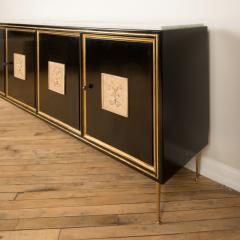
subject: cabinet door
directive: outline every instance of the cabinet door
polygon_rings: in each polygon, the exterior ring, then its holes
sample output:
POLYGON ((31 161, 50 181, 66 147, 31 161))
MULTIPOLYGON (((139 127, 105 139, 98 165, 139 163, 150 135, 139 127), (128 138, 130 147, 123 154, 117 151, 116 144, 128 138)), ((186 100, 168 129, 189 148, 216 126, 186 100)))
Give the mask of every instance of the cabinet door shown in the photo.
POLYGON ((39 37, 39 107, 38 105, 39 114, 58 124, 75 132, 79 132, 80 126, 80 83, 79 40, 79 33, 73 34, 50 32, 40 32, 39 37))
POLYGON ((8 74, 6 90, 7 97, 25 107, 35 112, 36 102, 36 67, 36 31, 26 30, 8 29, 7 36, 7 50, 8 74))
POLYGON ((156 130, 154 126, 154 105, 155 74, 155 40, 151 38, 137 38, 122 36, 108 36, 87 34, 83 36, 83 53, 84 69, 83 67, 85 112, 84 121, 84 138, 100 146, 114 154, 118 158, 140 169, 156 175, 156 159, 154 155, 154 131, 156 130))
POLYGON ((4 66, 5 58, 5 46, 4 48, 5 42, 5 29, 1 29, 0 27, 0 93, 1 95, 5 95, 5 73, 4 69, 5 70, 4 66))

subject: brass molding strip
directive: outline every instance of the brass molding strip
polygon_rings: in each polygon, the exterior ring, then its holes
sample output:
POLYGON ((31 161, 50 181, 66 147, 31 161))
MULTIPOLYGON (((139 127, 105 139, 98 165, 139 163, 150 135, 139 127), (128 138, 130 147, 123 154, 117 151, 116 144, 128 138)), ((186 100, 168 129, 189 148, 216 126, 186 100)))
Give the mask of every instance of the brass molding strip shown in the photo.
POLYGON ((19 28, 13 27, 7 27, 8 31, 23 32, 27 32, 34 33, 37 31, 33 29, 29 29, 24 27, 19 28))
POLYGON ((88 38, 93 39, 103 39, 110 40, 121 41, 125 40, 123 41, 140 42, 147 42, 154 43, 155 41, 155 39, 153 38, 144 38, 134 37, 118 36, 107 35, 97 34, 83 34, 83 35, 86 40, 88 38))
MULTIPOLYGON (((67 27, 66 28, 58 27, 60 28, 54 27, 40 27, 42 26, 36 27, 38 26, 33 27, 24 25, 25 24, 21 25, 0 24, 0 26, 4 27, 25 29, 34 30, 40 30, 55 31, 72 32, 89 33, 102 34, 121 35, 140 36, 152 37, 156 37, 157 35, 158 34, 150 33, 141 33, 131 32, 131 29, 126 29, 125 33, 124 30, 120 31, 114 31, 110 29, 111 30, 100 30, 102 29, 97 30, 85 29, 81 29, 80 27, 76 27, 76 29, 71 29, 67 27)), ((133 29, 132 31, 134 31, 133 29)))
POLYGON ((22 105, 21 105, 9 98, 8 98, 5 96, 0 95, 0 99, 1 98, 12 104, 17 107, 33 115, 37 117, 36 112, 37 111, 33 111, 27 108, 22 105))
POLYGON ((107 31, 103 30, 98 29, 100 30, 79 30, 80 32, 88 34, 86 33, 92 33, 98 35, 96 34, 117 35, 131 36, 135 36, 139 37, 137 36, 151 37, 153 38, 157 36, 159 34, 144 33, 140 33, 130 32, 130 29, 129 32, 119 31, 121 32, 115 31, 110 31, 112 30, 107 31))
POLYGON ((153 51, 153 108, 153 130, 154 134, 153 141, 153 165, 150 165, 116 148, 97 139, 87 134, 87 95, 86 91, 83 91, 84 106, 83 113, 83 137, 109 150, 126 158, 130 161, 135 163, 151 171, 158 177, 158 151, 157 153, 158 147, 155 145, 158 144, 158 133, 156 128, 158 121, 157 119, 158 115, 156 112, 157 105, 156 100, 157 102, 156 94, 159 91, 156 91, 157 87, 156 82, 157 82, 156 75, 156 39, 136 38, 127 37, 123 36, 122 37, 116 36, 99 35, 87 34, 83 34, 83 39, 82 43, 83 49, 82 48, 83 54, 83 85, 86 85, 86 41, 88 39, 106 39, 120 41, 146 42, 152 43, 153 51))
MULTIPOLYGON (((8 61, 8 30, 6 27, 5 32, 5 63, 9 62, 8 61)), ((6 64, 5 67, 5 94, 7 98, 8 95, 8 64, 6 64)))
POLYGON ((22 102, 23 101, 19 101, 19 100, 14 98, 14 97, 8 95, 7 98, 19 105, 20 105, 25 108, 29 109, 31 111, 36 112, 36 108, 33 107, 27 104, 22 102))
POLYGON ((71 32, 61 31, 57 31, 53 30, 55 31, 43 30, 39 30, 37 31, 41 34, 56 35, 65 36, 74 37, 78 37, 80 36, 80 32, 71 32))
POLYGON ((108 149, 113 152, 134 162, 153 172, 154 172, 154 167, 151 165, 147 164, 140 160, 134 157, 129 154, 118 149, 106 143, 91 136, 87 134, 83 136, 86 138, 86 139, 96 143, 97 144, 103 146, 103 147, 108 149))
MULTIPOLYGON (((86 86, 86 37, 84 33, 82 36, 82 72, 83 70, 82 77, 82 86, 86 86)), ((83 128, 83 136, 86 135, 86 124, 87 120, 86 113, 87 112, 86 109, 87 105, 86 104, 86 91, 82 91, 82 89, 80 89, 81 92, 83 96, 83 128)))
POLYGON ((59 125, 69 130, 70 131, 80 135, 81 134, 80 130, 76 129, 77 128, 72 127, 69 125, 49 115, 43 112, 39 111, 38 114, 43 117, 49 120, 50 121, 54 122, 54 123, 59 125))
POLYGON ((36 36, 36 46, 37 62, 36 71, 37 69, 36 76, 37 80, 36 87, 37 87, 36 94, 36 100, 37 112, 39 112, 40 108, 40 72, 39 74, 40 68, 39 61, 40 57, 39 44, 39 31, 37 31, 36 36))
MULTIPOLYGON (((156 160, 157 178, 159 177, 159 38, 160 37, 156 36, 156 40, 154 44, 155 52, 153 50, 153 54, 155 54, 155 62, 153 62, 154 70, 153 68, 155 79, 153 86, 153 108, 154 106, 153 116, 154 136, 154 155, 156 160)), ((160 129, 162 130, 162 125, 160 129)))
MULTIPOLYGON (((0 26, 0 30, 4 30, 6 36, 6 28, 4 28, 0 26)), ((5 96, 5 92, 0 91, 0 95, 5 96)), ((6 79, 6 71, 5 70, 3 75, 5 78, 4 80, 6 79)), ((5 81, 4 82, 4 87, 6 90, 6 85, 5 81)), ((4 44, 4 49, 6 55, 6 48, 4 44)), ((6 38, 5 36, 5 40, 6 42, 6 38)))
POLYGON ((36 109, 28 105, 23 103, 12 97, 8 96, 8 97, 1 95, 2 98, 12 103, 16 106, 18 106, 18 107, 27 111, 31 113, 36 113, 36 109))

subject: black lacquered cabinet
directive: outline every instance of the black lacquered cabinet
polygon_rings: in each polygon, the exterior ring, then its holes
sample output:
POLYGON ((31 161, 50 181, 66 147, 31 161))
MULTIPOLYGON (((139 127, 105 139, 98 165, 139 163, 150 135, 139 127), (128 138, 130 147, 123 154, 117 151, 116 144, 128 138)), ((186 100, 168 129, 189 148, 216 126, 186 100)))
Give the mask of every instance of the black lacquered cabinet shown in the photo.
POLYGON ((0 27, 0 93, 1 95, 5 95, 5 31, 6 31, 5 29, 0 27))
POLYGON ((35 115, 57 126, 76 137, 139 171, 159 183, 164 183, 193 157, 199 154, 208 142, 209 120, 209 67, 208 44, 208 29, 204 26, 196 26, 165 28, 161 30, 136 30, 83 28, 2 24, 0 32, 1 73, 0 78, 0 85, 1 91, 7 90, 7 94, 4 98, 22 106, 37 109, 35 115), (7 31, 7 41, 5 42, 5 27, 7 31))
POLYGON ((39 74, 38 97, 38 113, 42 116, 63 126, 77 133, 80 133, 80 100, 81 96, 80 91, 80 44, 79 46, 80 40, 79 33, 76 34, 63 32, 40 31, 38 36, 39 42, 39 74))
POLYGON ((160 30, 137 30, 84 28, 4 24, 0 24, 0 92, 2 97, 32 112, 36 116, 56 126, 107 154, 132 167, 157 182, 158 192, 158 213, 160 209, 160 184, 163 184, 193 157, 198 156, 202 150, 208 143, 209 121, 209 70, 208 29, 204 26, 195 26, 164 28, 160 30))
POLYGON ((7 40, 6 44, 7 50, 6 63, 7 67, 6 92, 7 97, 13 101, 27 108, 32 111, 36 111, 36 56, 36 31, 27 29, 16 29, 9 28, 7 31, 7 40))

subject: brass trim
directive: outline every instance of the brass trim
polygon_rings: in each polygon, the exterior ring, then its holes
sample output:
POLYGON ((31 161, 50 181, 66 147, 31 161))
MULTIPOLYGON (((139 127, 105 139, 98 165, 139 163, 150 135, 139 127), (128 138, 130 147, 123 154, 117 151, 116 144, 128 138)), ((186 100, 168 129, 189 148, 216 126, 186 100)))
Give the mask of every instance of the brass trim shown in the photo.
POLYGON ((147 175, 148 175, 154 178, 155 179, 157 179, 155 173, 153 172, 148 171, 144 169, 144 168, 132 163, 132 162, 129 161, 124 158, 120 157, 122 156, 117 155, 105 148, 103 148, 100 146, 91 141, 89 141, 83 137, 78 136, 80 137, 78 138, 85 142, 92 146, 93 146, 98 149, 117 159, 125 163, 146 174, 147 175))
POLYGON ((9 98, 8 98, 5 96, 0 95, 0 99, 1 98, 12 104, 17 107, 33 115, 37 117, 36 111, 33 111, 17 103, 9 98))
POLYGON ((99 145, 103 146, 103 147, 108 149, 117 154, 129 159, 130 160, 139 164, 145 168, 149 170, 154 172, 154 167, 150 165, 145 163, 138 159, 134 157, 129 154, 128 154, 123 151, 116 148, 106 143, 91 136, 87 134, 84 135, 85 138, 98 144, 99 145), (138 162, 141 161, 141 164, 138 162))
POLYGON ((105 39, 109 40, 124 41, 122 40, 133 42, 147 42, 154 43, 155 41, 155 39, 153 38, 142 38, 134 37, 118 36, 107 35, 103 35, 100 33, 98 34, 83 34, 83 38, 100 39, 105 39))
POLYGON ((17 100, 19 99, 15 99, 14 97, 8 95, 7 98, 19 105, 21 105, 21 106, 30 110, 34 112, 36 111, 36 108, 33 107, 27 104, 23 103, 24 102, 17 100))
POLYGON ((36 50, 37 58, 37 67, 36 65, 37 71, 36 76, 37 80, 36 87, 37 87, 36 92, 36 101, 37 111, 38 113, 40 109, 39 105, 40 107, 40 73, 39 75, 40 68, 39 61, 40 57, 39 44, 39 31, 37 31, 36 36, 36 46, 37 44, 36 48, 37 52, 36 50))
POLYGON ((37 30, 30 29, 23 27, 19 28, 13 27, 7 27, 8 31, 23 32, 28 32, 35 33, 36 31, 37 30))
MULTIPOLYGON (((0 90, 0 95, 5 96, 6 94, 6 73, 6 69, 4 69, 3 74, 4 90, 5 92, 1 91, 0 90)), ((0 30, 3 30, 4 34, 3 39, 5 38, 5 42, 6 42, 6 28, 4 28, 0 26, 0 30)), ((4 51, 3 51, 6 56, 6 45, 5 45, 6 43, 4 43, 4 51)), ((4 60, 5 61, 6 61, 5 57, 4 60)))
MULTIPOLYGON (((82 77, 82 86, 86 86, 86 39, 84 33, 82 36, 82 72, 83 70, 82 77)), ((83 136, 86 135, 86 124, 87 120, 86 115, 87 115, 86 112, 86 90, 82 91, 82 89, 80 89, 80 93, 81 91, 83 98, 82 96, 83 102, 83 112, 82 110, 83 118, 83 127, 82 125, 83 131, 83 136)))
MULTIPOLYGON (((131 32, 127 32, 127 29, 124 33, 124 29, 123 31, 117 31, 119 32, 108 30, 110 31, 102 30, 78 30, 81 32, 86 34, 89 33, 95 34, 98 35, 96 34, 118 35, 123 36, 121 35, 130 36, 139 36, 152 37, 156 37, 157 35, 158 34, 144 33, 139 33, 131 32)), ((129 31, 131 31, 130 29, 129 31)))
POLYGON ((83 34, 82 48, 83 54, 83 86, 85 86, 87 81, 86 76, 86 40, 90 38, 97 39, 106 39, 119 41, 144 42, 148 42, 152 43, 153 53, 153 110, 153 130, 154 134, 153 145, 153 165, 148 164, 141 160, 136 158, 131 155, 124 152, 114 147, 95 138, 87 134, 87 104, 86 106, 87 98, 87 92, 83 90, 83 100, 84 104, 83 115, 83 137, 123 157, 127 159, 133 163, 135 163, 134 166, 138 165, 150 171, 154 173, 157 178, 158 176, 158 157, 157 148, 156 144, 158 144, 157 137, 158 133, 156 128, 158 121, 158 116, 156 112, 156 94, 158 94, 156 82, 157 82, 156 69, 156 39, 136 38, 121 36, 122 37, 116 36, 99 35, 89 34, 83 34))
POLYGON ((79 134, 81 133, 80 130, 76 129, 77 128, 72 127, 69 125, 63 122, 62 121, 55 118, 43 112, 39 111, 38 114, 51 121, 59 125, 60 125, 65 128, 72 132, 77 133, 75 134, 79 134))
POLYGON ((39 34, 43 34, 54 35, 65 36, 74 37, 78 37, 80 36, 80 32, 71 32, 59 31, 51 30, 53 31, 42 30, 38 30, 39 34))
POLYGON ((153 70, 155 74, 155 82, 153 90, 153 97, 154 95, 153 102, 154 107, 153 116, 153 125, 155 130, 154 131, 154 153, 156 161, 156 166, 157 172, 156 174, 158 179, 159 175, 159 54, 159 39, 158 35, 156 36, 155 47, 156 51, 152 53, 155 54, 155 62, 153 62, 154 69, 153 70))
POLYGON ((158 34, 150 33, 141 33, 131 32, 131 29, 125 29, 121 31, 114 31, 110 29, 108 30, 100 30, 102 29, 97 30, 85 29, 81 29, 81 27, 76 27, 75 29, 71 29, 67 27, 65 28, 59 27, 59 28, 55 26, 56 27, 44 27, 38 26, 34 27, 21 25, 17 25, 11 24, 13 25, 7 24, 1 24, 0 26, 4 27, 13 28, 20 28, 36 30, 40 30, 45 31, 45 30, 54 31, 73 32, 88 33, 102 34, 121 35, 137 36, 156 37, 157 35, 158 34))
MULTIPOLYGON (((8 30, 6 27, 5 32, 5 63, 9 62, 8 61, 8 30)), ((5 95, 7 98, 8 92, 8 66, 6 63, 5 68, 5 95)))

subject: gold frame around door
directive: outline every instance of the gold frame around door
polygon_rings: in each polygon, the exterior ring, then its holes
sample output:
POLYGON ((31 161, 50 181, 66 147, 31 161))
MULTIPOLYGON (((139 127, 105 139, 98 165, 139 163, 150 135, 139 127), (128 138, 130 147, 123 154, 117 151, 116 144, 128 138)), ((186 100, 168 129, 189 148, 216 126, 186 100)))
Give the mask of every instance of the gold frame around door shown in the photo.
POLYGON ((118 159, 128 164, 153 177, 158 179, 159 172, 158 155, 158 34, 151 38, 147 38, 143 36, 139 37, 134 37, 114 35, 89 34, 85 33, 87 34, 83 34, 82 42, 83 60, 83 86, 86 86, 87 79, 86 72, 86 43, 87 39, 103 39, 119 41, 135 42, 139 42, 152 43, 153 53, 153 165, 148 164, 137 158, 121 150, 91 136, 87 132, 87 103, 86 105, 87 97, 87 91, 83 89, 83 133, 82 137, 94 143, 115 154, 118 159))
POLYGON ((74 133, 80 135, 81 133, 82 132, 78 129, 74 128, 71 126, 49 115, 41 111, 40 106, 41 108, 40 89, 40 44, 39 46, 40 40, 40 34, 44 34, 61 36, 78 37, 80 37, 80 33, 76 31, 76 32, 57 31, 51 30, 53 31, 43 30, 37 30, 37 112, 39 116, 65 128, 74 133))
POLYGON ((36 30, 30 29, 20 28, 8 27, 10 28, 6 28, 5 37, 5 59, 6 63, 5 72, 6 73, 5 78, 5 94, 6 98, 18 105, 19 105, 24 108, 31 112, 36 113, 36 108, 29 105, 13 97, 8 94, 9 79, 8 74, 9 76, 8 67, 8 33, 9 31, 22 32, 27 32, 36 33, 36 30))
MULTIPOLYGON (((2 92, 0 89, 0 94, 1 96, 5 96, 6 88, 6 71, 4 71, 4 86, 5 92, 2 92)), ((4 41, 6 42, 6 28, 0 26, 0 30, 3 30, 5 33, 4 39, 5 37, 4 41)), ((4 43, 4 57, 6 54, 6 47, 4 43)))

